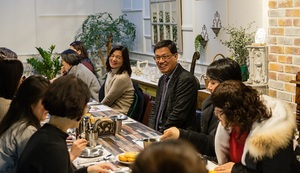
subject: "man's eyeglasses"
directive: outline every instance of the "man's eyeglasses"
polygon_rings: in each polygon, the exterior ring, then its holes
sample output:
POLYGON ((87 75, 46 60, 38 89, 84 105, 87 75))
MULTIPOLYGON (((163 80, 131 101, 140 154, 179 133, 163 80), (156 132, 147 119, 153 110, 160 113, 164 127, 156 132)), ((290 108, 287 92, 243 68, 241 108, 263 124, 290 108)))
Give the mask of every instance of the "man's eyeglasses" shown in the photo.
POLYGON ((173 56, 175 55, 173 54, 171 54, 169 55, 155 56, 153 58, 155 61, 159 61, 161 59, 164 61, 168 60, 173 56))

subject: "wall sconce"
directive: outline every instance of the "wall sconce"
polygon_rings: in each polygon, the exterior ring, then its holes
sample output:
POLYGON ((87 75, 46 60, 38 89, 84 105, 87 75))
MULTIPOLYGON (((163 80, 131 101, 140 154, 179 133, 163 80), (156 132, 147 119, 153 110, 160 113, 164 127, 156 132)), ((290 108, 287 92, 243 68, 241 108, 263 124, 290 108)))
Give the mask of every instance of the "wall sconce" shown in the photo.
POLYGON ((214 15, 213 24, 211 28, 215 34, 217 38, 217 36, 218 34, 220 29, 222 28, 220 17, 219 13, 218 12, 217 10, 216 13, 214 15))
POLYGON ((204 25, 203 24, 201 35, 203 39, 201 42, 201 44, 204 48, 205 47, 209 39, 208 40, 208 35, 206 26, 204 25))

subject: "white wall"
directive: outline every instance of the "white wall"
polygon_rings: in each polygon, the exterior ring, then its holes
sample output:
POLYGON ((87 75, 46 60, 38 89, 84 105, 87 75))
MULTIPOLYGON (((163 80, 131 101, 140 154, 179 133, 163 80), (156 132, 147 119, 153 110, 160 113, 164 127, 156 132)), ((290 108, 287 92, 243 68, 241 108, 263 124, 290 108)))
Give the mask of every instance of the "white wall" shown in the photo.
POLYGON ((24 1, 20 0, 0 0, 0 25, 1 23, 0 32, 0 47, 6 47, 10 48, 18 53, 31 52, 33 51, 36 44, 36 40, 37 34, 36 36, 35 17, 35 0, 28 0, 24 1))
MULTIPOLYGON (((126 12, 128 19, 136 25, 137 33, 134 47, 131 51, 133 52, 131 58, 136 59, 148 59, 150 63, 155 64, 152 58, 153 52, 151 44, 150 13, 150 9, 149 0, 50 0, 0 0, 0 21, 1 25, 0 30, 0 46, 4 46, 10 48, 20 55, 36 54, 35 46, 49 48, 52 43, 56 45, 56 52, 60 52, 68 48, 69 43, 73 41, 75 35, 78 31, 84 19, 90 14, 100 12, 110 12, 116 17, 126 12)), ((203 25, 206 25, 209 37, 209 41, 196 66, 195 73, 205 73, 207 64, 210 64, 214 56, 219 52, 229 57, 229 52, 219 41, 226 38, 226 34, 221 30, 217 38, 210 28, 212 23, 215 12, 219 12, 223 26, 231 25, 244 26, 251 21, 255 21, 258 28, 263 27, 267 29, 267 0, 182 0, 182 19, 183 41, 183 52, 180 60, 190 64, 194 50, 194 38, 201 33, 203 25)))
MULTIPOLYGON (((220 15, 223 27, 229 24, 235 26, 242 26, 246 27, 251 21, 255 21, 254 29, 257 28, 263 27, 267 30, 267 0, 188 0, 182 0, 182 19, 183 41, 183 52, 180 59, 180 62, 186 62, 190 64, 194 50, 194 40, 196 36, 202 32, 203 25, 206 25, 209 38, 205 51, 201 55, 201 59, 195 63, 197 63, 195 71, 198 75, 205 73, 207 65, 211 63, 213 58, 216 54, 221 53, 226 56, 229 56, 230 54, 226 47, 221 44, 220 40, 224 40, 227 36, 221 29, 217 38, 211 29, 211 28, 215 12, 218 11, 220 15)), ((137 8, 143 10, 143 12, 137 12, 131 7, 139 0, 123 0, 123 12, 129 14, 129 19, 137 25, 138 33, 136 42, 138 44, 134 50, 135 54, 131 56, 134 59, 147 59, 150 63, 154 64, 154 61, 150 57, 153 53, 151 45, 151 41, 149 36, 150 28, 150 11, 149 0, 138 1, 140 6, 143 1, 142 7, 137 8), (143 16, 139 19, 136 15, 143 16), (141 28, 144 31, 140 31, 141 28)))
POLYGON ((87 17, 88 15, 99 12, 111 12, 115 18, 122 14, 121 9, 122 4, 121 0, 45 0, 0 0, 0 21, 1 25, 0 30, 0 46, 7 47, 15 51, 19 55, 35 54, 36 52, 35 47, 49 48, 51 44, 57 45, 56 46, 55 52, 60 52, 66 49, 73 40, 75 35, 79 30, 82 23, 87 17))

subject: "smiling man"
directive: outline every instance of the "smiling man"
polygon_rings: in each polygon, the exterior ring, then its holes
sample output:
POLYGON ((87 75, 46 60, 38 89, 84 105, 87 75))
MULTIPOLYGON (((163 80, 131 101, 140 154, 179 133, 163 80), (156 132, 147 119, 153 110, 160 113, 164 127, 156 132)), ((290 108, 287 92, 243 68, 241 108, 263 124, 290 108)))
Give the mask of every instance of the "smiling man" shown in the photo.
POLYGON ((177 48, 175 43, 170 40, 162 40, 155 45, 154 50, 154 59, 158 68, 163 74, 158 83, 158 90, 157 88, 155 103, 152 108, 151 114, 149 118, 149 126, 154 129, 162 132, 166 129, 174 126, 180 128, 194 130, 195 126, 196 119, 197 91, 197 82, 193 74, 187 71, 177 62, 178 58, 177 48))

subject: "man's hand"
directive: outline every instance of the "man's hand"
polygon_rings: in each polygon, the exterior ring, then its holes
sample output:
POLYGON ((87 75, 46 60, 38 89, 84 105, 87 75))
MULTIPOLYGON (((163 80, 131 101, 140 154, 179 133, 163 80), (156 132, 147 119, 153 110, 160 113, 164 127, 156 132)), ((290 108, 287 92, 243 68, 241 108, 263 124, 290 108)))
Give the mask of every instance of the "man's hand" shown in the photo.
POLYGON ((175 127, 171 127, 171 128, 165 130, 164 133, 160 138, 161 140, 168 139, 178 139, 180 134, 180 133, 179 129, 175 127))

